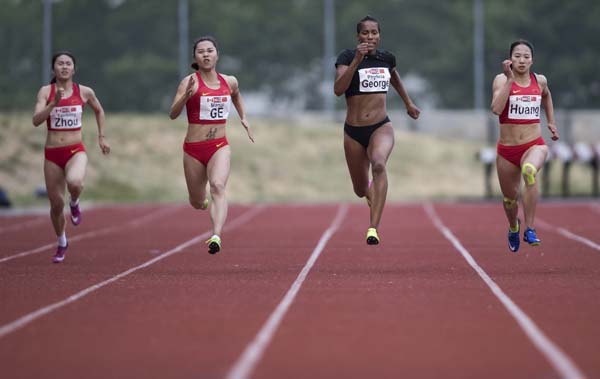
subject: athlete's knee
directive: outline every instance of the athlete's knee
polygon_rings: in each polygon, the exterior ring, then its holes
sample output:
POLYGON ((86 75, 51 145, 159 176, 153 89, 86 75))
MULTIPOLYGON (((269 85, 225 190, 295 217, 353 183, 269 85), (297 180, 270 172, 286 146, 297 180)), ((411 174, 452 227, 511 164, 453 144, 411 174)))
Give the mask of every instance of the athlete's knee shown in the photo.
POLYGON ((72 179, 67 182, 68 191, 72 194, 74 193, 78 194, 83 191, 84 186, 83 179, 72 179))
POLYGON ((513 209, 518 206, 517 199, 511 199, 507 197, 504 197, 503 200, 503 204, 505 209, 509 210, 513 209))
POLYGON ((64 208, 65 204, 64 200, 60 197, 55 197, 57 198, 50 198, 50 210, 51 214, 57 215, 62 213, 64 208))
POLYGON ((214 183, 210 183, 210 191, 212 196, 217 196, 224 195, 225 193, 225 183, 221 182, 212 182, 214 183))
POLYGON ((384 161, 381 161, 377 160, 379 161, 374 161, 372 164, 372 172, 374 177, 385 173, 386 171, 386 166, 384 161))
POLYGON ((532 163, 524 163, 521 170, 524 180, 525 178, 525 184, 528 186, 532 186, 536 183, 537 169, 532 163))

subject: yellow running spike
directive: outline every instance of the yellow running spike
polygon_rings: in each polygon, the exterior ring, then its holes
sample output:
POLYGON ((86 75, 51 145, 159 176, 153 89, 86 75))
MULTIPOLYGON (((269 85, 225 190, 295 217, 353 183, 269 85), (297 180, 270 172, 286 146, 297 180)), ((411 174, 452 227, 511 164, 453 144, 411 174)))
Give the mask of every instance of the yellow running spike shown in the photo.
POLYGON ((527 185, 531 186, 535 184, 536 180, 537 169, 536 168, 533 164, 529 163, 525 163, 522 167, 522 173, 525 177, 527 185))
POLYGON ((214 235, 205 242, 208 246, 208 250, 209 254, 215 254, 219 252, 221 248, 221 240, 219 236, 215 235, 214 235))
POLYGON ((205 198, 201 207, 202 210, 206 210, 207 209, 209 205, 209 201, 208 198, 205 198))
POLYGON ((375 245, 379 244, 380 240, 378 236, 377 232, 375 228, 369 228, 367 232, 366 239, 367 244, 370 245, 375 245))

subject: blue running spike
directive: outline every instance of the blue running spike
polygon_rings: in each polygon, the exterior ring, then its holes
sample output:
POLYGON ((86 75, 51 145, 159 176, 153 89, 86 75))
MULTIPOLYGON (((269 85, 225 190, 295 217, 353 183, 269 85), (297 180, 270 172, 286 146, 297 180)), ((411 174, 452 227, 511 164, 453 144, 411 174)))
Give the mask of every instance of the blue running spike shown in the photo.
POLYGON ((528 243, 532 246, 537 246, 541 244, 541 240, 537 237, 536 232, 536 230, 529 227, 525 230, 523 240, 528 243))

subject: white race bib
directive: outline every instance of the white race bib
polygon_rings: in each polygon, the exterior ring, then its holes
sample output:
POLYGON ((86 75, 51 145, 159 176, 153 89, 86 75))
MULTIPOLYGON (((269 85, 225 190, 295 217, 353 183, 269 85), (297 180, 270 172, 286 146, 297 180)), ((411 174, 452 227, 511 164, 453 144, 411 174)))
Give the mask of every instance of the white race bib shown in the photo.
POLYGON ((215 120, 226 120, 228 117, 231 101, 231 97, 228 95, 220 95, 216 96, 200 96, 200 114, 199 116, 200 120, 210 121, 215 120))
POLYGON ((541 95, 512 95, 509 97, 508 112, 508 118, 516 120, 535 120, 540 118, 541 100, 541 95))
POLYGON ((55 107, 52 111, 50 116, 51 126, 52 129, 68 130, 73 129, 78 129, 82 127, 82 117, 83 109, 81 105, 71 105, 69 106, 55 107))
POLYGON ((359 76, 359 88, 360 92, 388 92, 390 78, 391 76, 388 68, 382 67, 374 67, 372 68, 366 68, 358 70, 359 76))

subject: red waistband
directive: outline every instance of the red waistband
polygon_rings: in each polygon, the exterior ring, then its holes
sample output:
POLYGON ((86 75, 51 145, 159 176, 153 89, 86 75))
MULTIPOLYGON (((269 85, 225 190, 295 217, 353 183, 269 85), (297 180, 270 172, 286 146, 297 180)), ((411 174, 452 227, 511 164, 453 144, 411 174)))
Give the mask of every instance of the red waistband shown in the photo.
POLYGON ((545 142, 542 136, 539 136, 539 137, 529 142, 523 144, 517 145, 506 145, 500 144, 498 141, 497 146, 502 148, 505 149, 521 149, 524 147, 529 147, 535 145, 545 145, 545 142))
POLYGON ((220 138, 207 140, 191 142, 184 142, 184 145, 189 146, 199 146, 206 145, 223 142, 227 141, 227 140, 226 136, 220 138))
POLYGON ((62 146, 49 147, 45 147, 45 150, 66 149, 71 149, 77 147, 81 147, 85 148, 83 142, 79 142, 74 144, 62 146))

